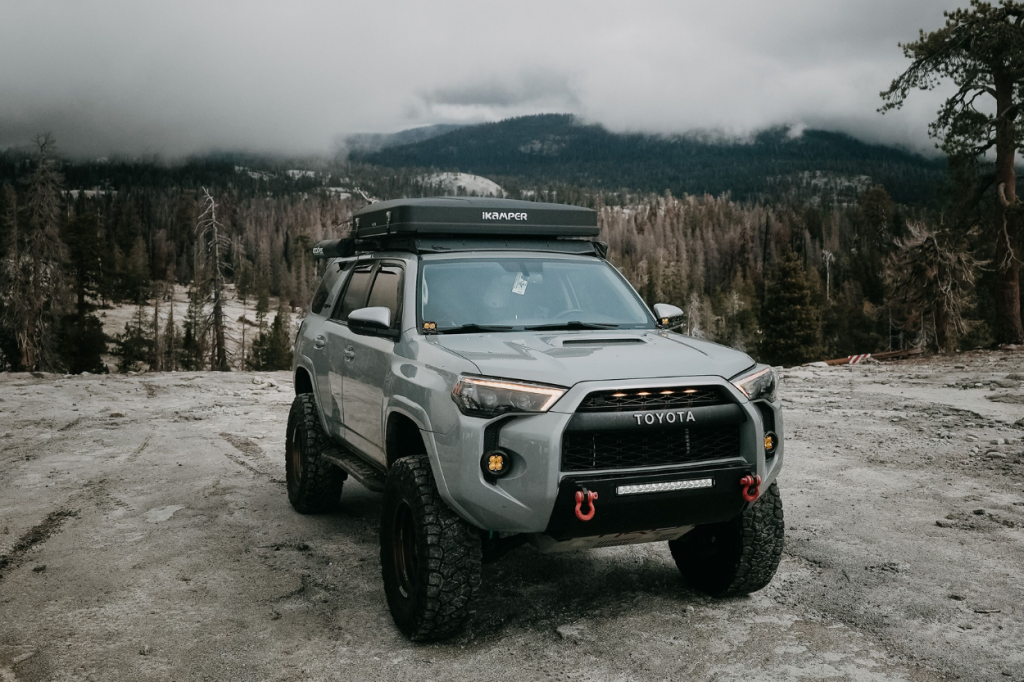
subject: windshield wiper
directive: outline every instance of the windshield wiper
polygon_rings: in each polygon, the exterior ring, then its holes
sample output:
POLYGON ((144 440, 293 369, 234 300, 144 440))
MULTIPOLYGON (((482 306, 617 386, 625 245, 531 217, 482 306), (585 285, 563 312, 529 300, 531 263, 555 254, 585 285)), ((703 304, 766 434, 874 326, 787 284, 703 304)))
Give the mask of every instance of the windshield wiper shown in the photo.
POLYGON ((512 326, 490 325, 482 325, 475 323, 469 323, 456 327, 435 329, 435 333, 442 334, 477 333, 483 332, 504 331, 512 330, 512 326))
POLYGON ((526 326, 524 329, 529 331, 550 330, 579 330, 602 329, 615 329, 620 326, 616 324, 593 323, 577 321, 570 321, 566 322, 541 325, 526 326))

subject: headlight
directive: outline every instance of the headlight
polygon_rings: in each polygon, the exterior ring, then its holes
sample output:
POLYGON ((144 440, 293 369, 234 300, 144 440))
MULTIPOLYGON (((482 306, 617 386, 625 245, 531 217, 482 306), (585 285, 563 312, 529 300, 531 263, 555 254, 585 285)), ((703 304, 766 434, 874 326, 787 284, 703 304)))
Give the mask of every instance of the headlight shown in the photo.
POLYGON ((451 396, 463 413, 471 416, 492 417, 511 412, 538 413, 545 412, 565 393, 566 389, 548 386, 469 377, 461 377, 455 387, 451 396))
POLYGON ((731 379, 732 383, 752 401, 762 399, 772 402, 776 399, 776 393, 778 385, 778 376, 774 368, 762 366, 755 367, 754 372, 731 379))

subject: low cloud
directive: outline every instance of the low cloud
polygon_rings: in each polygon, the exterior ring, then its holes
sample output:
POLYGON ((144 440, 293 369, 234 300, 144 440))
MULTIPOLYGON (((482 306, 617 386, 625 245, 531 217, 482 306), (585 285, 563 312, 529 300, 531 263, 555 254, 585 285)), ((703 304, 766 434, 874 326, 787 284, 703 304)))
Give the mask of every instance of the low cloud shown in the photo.
POLYGON ((540 112, 566 112, 620 131, 679 133, 698 130, 739 137, 768 126, 819 127, 845 131, 870 140, 929 150, 927 123, 934 118, 942 93, 915 93, 904 110, 880 116, 878 94, 908 64, 896 44, 943 23, 942 10, 964 3, 951 0, 862 0, 836 4, 807 0, 640 1, 627 5, 606 0, 556 3, 403 2, 343 3, 326 0, 210 4, 193 0, 159 3, 16 0, 5 5, 0 35, 0 148, 23 145, 38 131, 53 130, 64 150, 73 154, 157 153, 169 156, 221 149, 293 153, 327 152, 337 137, 359 132, 385 132, 434 123, 483 121, 540 112))

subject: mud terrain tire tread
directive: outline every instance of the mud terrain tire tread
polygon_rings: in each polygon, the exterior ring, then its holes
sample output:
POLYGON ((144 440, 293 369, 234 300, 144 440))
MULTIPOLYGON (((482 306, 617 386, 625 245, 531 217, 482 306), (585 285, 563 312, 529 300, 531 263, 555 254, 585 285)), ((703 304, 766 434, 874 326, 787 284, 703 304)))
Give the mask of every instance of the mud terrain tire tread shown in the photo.
POLYGON ((781 496, 777 483, 773 482, 765 493, 734 520, 697 528, 678 540, 669 542, 670 551, 681 573, 692 586, 713 596, 724 597, 749 594, 767 586, 775 575, 783 552, 785 529, 781 496), (705 545, 713 535, 718 546, 713 557, 700 556, 701 545, 705 545))
POLYGON ((458 633, 473 616, 473 601, 481 583, 482 545, 479 531, 456 514, 441 498, 426 455, 403 457, 394 462, 389 470, 384 490, 381 529, 381 563, 387 600, 396 625, 411 640, 416 642, 439 640, 458 633), (418 561, 412 595, 406 598, 400 590, 398 573, 395 569, 394 541, 396 510, 403 500, 411 512, 416 556, 418 561))
POLYGON ((299 394, 293 400, 288 419, 285 462, 286 466, 286 481, 289 500, 295 510, 303 514, 329 513, 337 508, 346 474, 321 455, 334 446, 321 427, 315 399, 312 394, 299 394), (290 449, 297 443, 302 461, 301 472, 297 476, 290 449))

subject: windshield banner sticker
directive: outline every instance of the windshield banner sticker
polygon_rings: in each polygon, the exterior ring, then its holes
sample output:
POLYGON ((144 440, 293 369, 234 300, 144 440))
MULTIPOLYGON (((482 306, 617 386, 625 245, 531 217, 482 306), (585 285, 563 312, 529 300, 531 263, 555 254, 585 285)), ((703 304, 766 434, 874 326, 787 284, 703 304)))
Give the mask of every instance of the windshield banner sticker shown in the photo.
POLYGON ((523 273, 518 273, 512 289, 512 293, 520 295, 524 295, 527 289, 528 283, 527 279, 523 277, 523 273))

